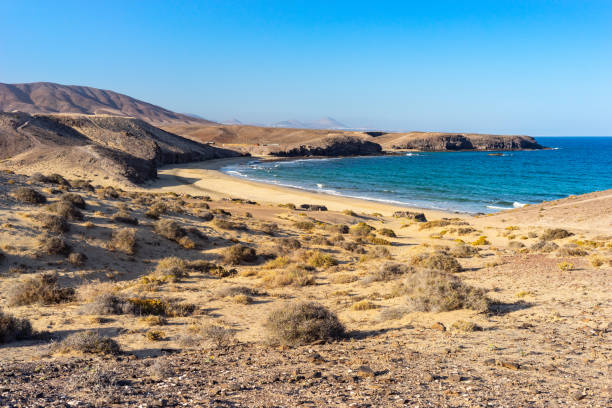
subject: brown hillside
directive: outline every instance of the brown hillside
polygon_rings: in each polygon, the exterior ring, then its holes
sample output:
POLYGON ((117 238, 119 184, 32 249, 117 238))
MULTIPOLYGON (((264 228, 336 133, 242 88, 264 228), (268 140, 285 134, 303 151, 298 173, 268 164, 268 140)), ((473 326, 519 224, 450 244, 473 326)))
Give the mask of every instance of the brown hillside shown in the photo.
POLYGON ((38 82, 36 83, 12 84, 0 83, 0 111, 9 112, 19 111, 29 113, 65 113, 92 114, 103 114, 134 117, 154 124, 187 123, 209 124, 214 123, 207 120, 176 113, 158 106, 138 100, 116 92, 83 86, 65 85, 46 82, 38 82))
POLYGON ((63 115, 31 115, 24 113, 0 113, 0 159, 4 159, 0 167, 26 173, 40 172, 42 173, 57 172, 85 177, 98 176, 120 182, 130 182, 139 183, 155 177, 159 165, 237 156, 235 152, 198 143, 159 129, 139 119, 109 116, 63 115))

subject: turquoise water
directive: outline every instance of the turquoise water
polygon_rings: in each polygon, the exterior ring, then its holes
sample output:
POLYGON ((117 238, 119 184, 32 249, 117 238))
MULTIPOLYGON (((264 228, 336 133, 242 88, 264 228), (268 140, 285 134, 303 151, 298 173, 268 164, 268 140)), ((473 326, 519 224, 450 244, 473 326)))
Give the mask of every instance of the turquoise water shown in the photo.
POLYGON ((221 169, 228 174, 264 182, 333 194, 367 199, 407 206, 475 213, 479 212, 488 213, 559 198, 612 188, 612 137, 539 137, 537 141, 553 150, 504 152, 502 156, 490 156, 488 152, 409 153, 401 156, 387 156, 298 160, 267 162, 253 161, 245 165, 231 166, 221 169))

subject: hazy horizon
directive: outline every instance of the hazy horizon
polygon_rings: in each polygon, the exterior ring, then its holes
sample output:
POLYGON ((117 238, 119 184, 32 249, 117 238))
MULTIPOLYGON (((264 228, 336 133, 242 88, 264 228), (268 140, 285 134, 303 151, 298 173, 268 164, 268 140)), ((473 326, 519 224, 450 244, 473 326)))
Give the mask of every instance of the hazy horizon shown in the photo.
POLYGON ((5 3, 0 33, 4 39, 0 44, 0 82, 15 83, 44 81, 108 89, 179 112, 195 114, 218 122, 235 118, 245 123, 270 123, 294 119, 308 122, 328 116, 352 128, 515 134, 538 136, 612 136, 612 107, 608 99, 612 91, 612 3, 601 1, 584 2, 506 1, 439 2, 372 5, 366 2, 247 2, 243 3, 209 2, 170 4, 163 2, 106 2, 97 8, 78 1, 42 2, 26 1, 5 3))

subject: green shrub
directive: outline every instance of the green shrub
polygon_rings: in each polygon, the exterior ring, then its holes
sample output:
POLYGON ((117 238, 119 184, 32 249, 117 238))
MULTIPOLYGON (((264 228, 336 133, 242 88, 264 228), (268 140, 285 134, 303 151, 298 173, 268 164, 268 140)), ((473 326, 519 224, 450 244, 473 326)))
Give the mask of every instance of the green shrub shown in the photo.
POLYGON ((311 266, 317 268, 321 267, 325 268, 337 265, 338 261, 330 255, 317 250, 311 252, 308 258, 307 263, 311 266))
POLYGON ((354 225, 349 228, 350 233, 353 235, 364 237, 368 236, 371 232, 375 230, 375 228, 363 222, 359 222, 359 223, 354 225))
POLYGON ((345 337, 345 328, 340 322, 335 314, 331 312, 323 306, 315 303, 291 303, 293 304, 284 305, 270 313, 265 323, 265 327, 268 333, 268 339, 273 343, 278 343, 288 345, 303 345, 318 341, 331 341, 345 337))

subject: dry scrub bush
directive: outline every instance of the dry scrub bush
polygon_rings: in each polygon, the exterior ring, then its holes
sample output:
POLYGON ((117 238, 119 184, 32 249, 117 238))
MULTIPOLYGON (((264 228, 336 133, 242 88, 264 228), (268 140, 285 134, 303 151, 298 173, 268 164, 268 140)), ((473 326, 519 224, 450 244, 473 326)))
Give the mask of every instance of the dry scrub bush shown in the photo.
POLYGON ((238 244, 231 247, 226 248, 222 253, 223 259, 225 263, 232 265, 239 265, 243 263, 251 263, 257 260, 257 256, 256 251, 252 248, 238 244))
POLYGON ((80 209, 84 209, 86 208, 86 204, 83 198, 79 194, 73 193, 64 193, 60 198, 61 201, 69 202, 71 203, 76 207, 80 209))
POLYGON ((12 285, 7 292, 7 303, 12 306, 16 306, 27 305, 36 303, 43 304, 54 304, 72 301, 75 297, 75 290, 72 288, 61 288, 57 282, 57 275, 51 274, 44 274, 35 277, 31 277, 12 285))
POLYGON ((167 324, 168 322, 166 318, 162 316, 151 315, 140 318, 139 320, 149 326, 162 326, 167 324))
POLYGON ((364 254, 365 250, 362 246, 355 242, 350 242, 344 241, 346 242, 340 242, 339 245, 344 250, 358 254, 364 254))
POLYGON ((359 222, 359 223, 354 225, 349 228, 349 232, 353 235, 357 236, 364 237, 368 236, 371 232, 375 230, 375 228, 363 222, 359 222))
POLYGON ((249 287, 243 286, 231 286, 220 289, 217 293, 217 296, 222 297, 233 297, 239 295, 254 296, 258 296, 262 294, 257 290, 249 287))
POLYGON ((188 277, 188 268, 187 263, 183 260, 177 257, 168 257, 160 260, 157 265, 153 275, 164 281, 168 281, 177 282, 186 277, 188 277))
POLYGON ((309 221, 297 221, 299 222, 295 222, 294 225, 295 227, 301 230, 308 231, 314 229, 315 225, 313 222, 309 221))
POLYGON ((120 223, 132 225, 138 225, 138 219, 130 214, 126 211, 123 210, 119 210, 119 211, 112 215, 111 220, 116 223, 120 223))
POLYGON ((301 244, 297 239, 293 238, 281 238, 276 241, 277 245, 276 252, 280 255, 285 255, 293 252, 296 250, 301 248, 301 244))
POLYGON ((311 266, 317 268, 326 268, 337 265, 338 261, 330 255, 317 250, 308 252, 307 264, 311 266))
POLYGON ((491 303, 484 290, 467 285, 455 276, 448 273, 428 270, 424 270, 415 273, 408 276, 399 289, 395 294, 407 294, 407 305, 411 311, 430 312, 437 312, 450 311, 460 309, 470 309, 481 312, 489 311, 491 303))
POLYGON ((187 316, 192 314, 196 307, 191 304, 186 304, 176 303, 172 301, 149 298, 127 297, 117 294, 107 294, 101 295, 92 302, 83 306, 80 310, 86 314, 97 315, 120 314, 130 314, 138 316, 145 316, 149 315, 162 316, 187 316))
POLYGON ((57 201, 47 206, 47 211, 54 213, 69 220, 83 220, 83 215, 81 211, 71 202, 67 201, 57 201))
POLYGON ((259 231, 268 235, 273 236, 279 231, 279 226, 275 223, 264 223, 259 226, 259 231))
POLYGON ((385 239, 376 236, 372 234, 371 234, 367 236, 366 235, 365 242, 366 242, 370 244, 377 245, 391 245, 391 242, 385 239))
POLYGON ((556 228, 554 229, 548 229, 542 234, 540 238, 544 241, 548 241, 562 239, 574 235, 574 234, 564 229, 556 228))
POLYGON ((76 266, 81 266, 86 262, 87 258, 83 253, 75 252, 71 252, 68 257, 68 261, 71 265, 76 266))
POLYGON ((263 283, 268 287, 273 287, 295 286, 299 287, 313 285, 315 281, 314 277, 306 268, 295 266, 288 269, 277 270, 266 273, 263 279, 263 283))
POLYGON ((167 206, 162 202, 156 202, 145 212, 145 216, 152 219, 159 219, 159 217, 167 212, 167 206))
POLYGON ((324 224, 323 229, 329 232, 337 234, 345 234, 349 233, 349 228, 347 225, 341 224, 324 224))
POLYGON ((409 313, 408 308, 401 306, 393 307, 381 310, 378 316, 378 321, 396 320, 401 319, 405 314, 409 313))
POLYGON ((161 330, 150 330, 145 333, 145 336, 148 340, 153 341, 160 341, 164 339, 165 337, 165 332, 161 330))
POLYGON ((203 328, 202 332, 205 338, 211 342, 218 348, 226 347, 231 344, 235 336, 234 330, 215 325, 210 325, 203 328))
POLYGON ((346 284, 354 282, 358 280, 358 277, 354 275, 348 274, 335 274, 337 275, 333 275, 330 279, 331 283, 336 284, 346 284))
POLYGON ((287 208, 293 210, 294 210, 296 209, 296 205, 292 203, 288 203, 284 204, 278 204, 278 207, 283 208, 287 208))
POLYGON ((88 182, 86 180, 82 180, 76 179, 78 180, 73 180, 70 182, 72 186, 73 187, 77 189, 84 190, 92 192, 95 191, 94 187, 88 182))
POLYGON ((63 238, 56 236, 44 236, 39 239, 38 248, 41 253, 51 255, 67 255, 70 253, 71 247, 67 244, 63 238))
POLYGON ((605 258, 602 257, 597 255, 594 255, 590 257, 589 260, 590 263, 593 267, 598 268, 604 265, 605 261, 605 258))
POLYGON ((101 189, 96 190, 96 193, 100 199, 115 199, 119 198, 119 192, 114 188, 110 186, 108 186, 101 189))
POLYGON ((383 228, 378 230, 378 233, 381 235, 393 238, 397 237, 395 233, 392 229, 387 228, 383 228))
POLYGON ((228 230, 236 230, 245 231, 248 229, 246 225, 247 224, 229 221, 221 218, 216 218, 213 220, 213 224, 217 227, 221 229, 228 230))
POLYGON ((450 272, 459 272, 463 269, 455 257, 443 251, 437 251, 432 253, 425 253, 414 256, 411 260, 412 265, 424 268, 441 271, 450 272))
POLYGON ((104 336, 94 331, 86 331, 88 332, 73 333, 60 342, 55 344, 52 348, 54 352, 64 353, 77 352, 89 354, 96 354, 113 355, 120 354, 121 350, 119 344, 114 340, 104 336))
POLYGON ((430 229, 432 228, 443 227, 450 225, 451 223, 450 221, 442 219, 443 220, 436 220, 428 221, 423 223, 419 226, 419 230, 430 229))
POLYGON ((318 341, 322 341, 326 342, 339 339, 345 337, 345 329, 334 313, 330 311, 320 304, 310 302, 308 303, 293 303, 282 306, 270 313, 265 323, 269 341, 274 344, 278 343, 292 346, 309 344, 318 341))
POLYGON ((108 245, 109 249, 119 251, 129 255, 135 254, 136 242, 136 229, 128 228, 121 228, 113 231, 111 240, 110 240, 108 245))
POLYGON ((580 257, 588 255, 588 252, 575 244, 566 244, 557 251, 557 255, 560 256, 571 256, 580 257))
POLYGON ((27 319, 20 319, 4 313, 0 309, 0 344, 7 343, 18 340, 24 340, 32 338, 35 334, 30 323, 27 319))
POLYGON ((363 300, 355 303, 351 306, 351 310, 362 311, 369 310, 377 308, 378 306, 372 302, 368 300, 363 300))
POLYGON ((46 176, 39 173, 33 173, 30 179, 37 182, 54 184, 69 187, 71 186, 69 182, 62 176, 56 173, 46 176))
POLYGON ((511 249, 521 249, 525 247, 526 246, 522 243, 518 241, 511 241, 508 243, 508 247, 511 249))
POLYGON ((547 242, 543 240, 542 240, 533 244, 530 248, 533 251, 539 251, 545 253, 549 253, 554 251, 558 249, 559 247, 558 245, 553 242, 547 242))
POLYGON ((379 281, 388 281, 393 280, 408 274, 414 273, 414 268, 408 265, 398 263, 386 262, 376 271, 368 276, 364 279, 364 283, 367 283, 379 281))
POLYGON ((155 222, 154 229, 156 233, 170 240, 177 242, 181 238, 186 235, 186 231, 176 222, 172 220, 166 219, 155 222))
POLYGON ((57 215, 44 213, 40 213, 35 216, 34 219, 37 227, 45 230, 49 232, 49 233, 58 234, 66 232, 70 229, 70 225, 65 218, 57 215))
POLYGON ((466 332, 483 331, 482 327, 481 327, 474 323, 469 321, 461 320, 459 320, 454 322, 451 326, 452 329, 458 331, 466 332))
POLYGON ((342 212, 344 215, 356 217, 358 216, 353 210, 345 209, 347 210, 343 210, 342 212))
POLYGON ((470 246, 462 244, 455 247, 450 250, 450 254, 455 257, 460 258, 470 258, 479 254, 479 249, 472 246, 470 246))
POLYGON ((12 195, 16 200, 23 203, 32 204, 41 204, 46 202, 47 200, 45 196, 36 190, 29 187, 20 187, 13 190, 12 195))

